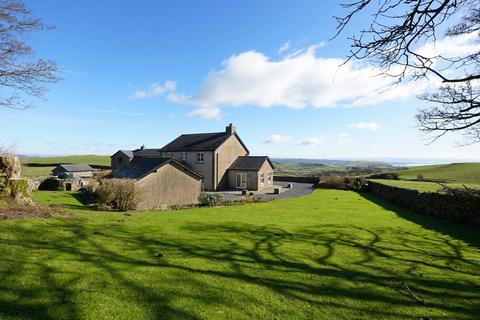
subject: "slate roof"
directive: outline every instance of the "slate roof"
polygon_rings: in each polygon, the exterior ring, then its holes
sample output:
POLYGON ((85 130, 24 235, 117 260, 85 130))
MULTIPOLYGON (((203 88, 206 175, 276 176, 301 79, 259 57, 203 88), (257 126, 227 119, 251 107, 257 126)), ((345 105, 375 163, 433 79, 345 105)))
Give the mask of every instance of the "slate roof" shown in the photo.
MULTIPOLYGON (((214 133, 184 134, 178 137, 159 150, 169 152, 178 151, 214 151, 226 141, 232 134, 225 132, 216 132, 214 133)), ((236 133, 233 134, 238 138, 240 142, 248 152, 248 150, 244 144, 236 133)))
POLYGON ((256 171, 260 170, 263 165, 267 160, 273 169, 275 167, 268 156, 240 156, 236 158, 236 159, 230 166, 228 169, 231 170, 241 170, 256 171))
POLYGON ((109 157, 112 157, 116 155, 117 153, 121 152, 128 156, 129 158, 133 158, 134 154, 133 152, 136 150, 132 151, 133 150, 119 150, 116 152, 111 156, 109 157))
POLYGON ((133 156, 138 157, 159 157, 162 155, 160 154, 161 150, 159 149, 139 149, 133 151, 133 156))
POLYGON ((173 159, 169 158, 148 157, 140 158, 135 157, 130 163, 129 165, 123 168, 113 171, 111 175, 116 178, 135 179, 140 179, 152 172, 165 165, 169 163, 173 165, 184 172, 199 179, 203 178, 199 173, 179 162, 173 159))
POLYGON ((90 171, 94 171, 94 169, 87 164, 62 164, 58 166, 58 167, 62 168, 67 171, 70 172, 75 172, 90 171))

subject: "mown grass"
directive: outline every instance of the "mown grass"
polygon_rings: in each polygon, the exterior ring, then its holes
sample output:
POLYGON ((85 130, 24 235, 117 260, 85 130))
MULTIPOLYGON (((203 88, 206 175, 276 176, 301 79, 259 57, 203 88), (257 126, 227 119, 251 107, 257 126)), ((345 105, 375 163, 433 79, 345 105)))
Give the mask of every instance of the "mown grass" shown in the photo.
POLYGON ((437 192, 441 190, 445 186, 452 188, 464 188, 464 186, 468 188, 476 189, 480 189, 480 184, 466 183, 468 184, 454 183, 444 183, 440 184, 435 182, 417 181, 399 180, 374 179, 368 179, 371 181, 391 186, 408 189, 417 190, 421 192, 437 192))
POLYGON ((480 163, 451 163, 453 164, 423 166, 413 167, 407 169, 394 171, 399 175, 400 179, 416 179, 420 174, 424 179, 433 180, 438 180, 455 183, 467 183, 480 184, 480 163))
POLYGON ((60 204, 72 213, 73 218, 32 219, 0 222, 0 318, 7 319, 351 319, 477 319, 480 308, 480 235, 478 231, 426 216, 414 214, 373 197, 347 191, 319 190, 306 197, 230 207, 161 212, 118 213, 88 211, 73 195, 59 192, 39 192, 34 195, 37 202, 60 204))
POLYGON ((77 164, 81 163, 84 164, 106 166, 110 166, 110 156, 92 155, 71 155, 73 156, 51 157, 46 157, 26 158, 22 159, 23 168, 22 169, 22 174, 25 176, 46 176, 55 168, 55 164, 77 164), (42 166, 31 166, 31 164, 36 164, 42 166))

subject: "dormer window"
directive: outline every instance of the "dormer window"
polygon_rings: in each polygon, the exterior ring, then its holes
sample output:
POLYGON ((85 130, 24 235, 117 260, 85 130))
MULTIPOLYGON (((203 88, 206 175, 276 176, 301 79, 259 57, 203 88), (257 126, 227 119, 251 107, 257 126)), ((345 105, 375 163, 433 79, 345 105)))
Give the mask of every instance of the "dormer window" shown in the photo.
POLYGON ((181 155, 181 159, 182 161, 186 161, 188 159, 187 152, 182 152, 181 155))
POLYGON ((204 161, 204 153, 202 152, 197 152, 196 157, 196 162, 201 163, 205 162, 204 161))

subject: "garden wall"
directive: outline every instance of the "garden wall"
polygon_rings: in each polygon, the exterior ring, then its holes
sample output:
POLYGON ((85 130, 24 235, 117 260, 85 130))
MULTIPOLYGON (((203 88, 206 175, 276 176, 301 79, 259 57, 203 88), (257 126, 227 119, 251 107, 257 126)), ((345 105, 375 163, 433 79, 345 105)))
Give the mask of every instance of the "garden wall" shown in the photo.
POLYGON ((478 197, 465 195, 457 196, 447 194, 419 192, 415 190, 401 188, 390 186, 375 182, 369 181, 366 187, 367 191, 384 199, 416 212, 425 214, 445 219, 454 222, 475 227, 480 227, 480 198, 478 197))

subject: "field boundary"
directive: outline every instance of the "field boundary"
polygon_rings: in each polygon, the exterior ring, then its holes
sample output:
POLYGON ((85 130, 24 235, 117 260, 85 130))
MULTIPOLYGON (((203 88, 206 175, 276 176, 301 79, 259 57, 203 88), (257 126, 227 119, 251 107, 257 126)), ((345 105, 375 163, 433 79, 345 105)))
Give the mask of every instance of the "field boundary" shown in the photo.
POLYGON ((472 196, 456 196, 434 192, 420 192, 417 190, 407 189, 383 184, 377 182, 369 181, 366 187, 366 191, 398 205, 418 213, 426 214, 469 226, 480 228, 480 198, 472 196))

